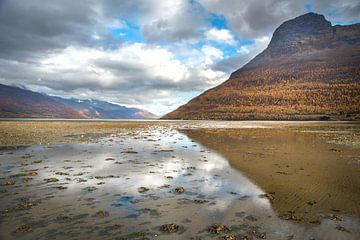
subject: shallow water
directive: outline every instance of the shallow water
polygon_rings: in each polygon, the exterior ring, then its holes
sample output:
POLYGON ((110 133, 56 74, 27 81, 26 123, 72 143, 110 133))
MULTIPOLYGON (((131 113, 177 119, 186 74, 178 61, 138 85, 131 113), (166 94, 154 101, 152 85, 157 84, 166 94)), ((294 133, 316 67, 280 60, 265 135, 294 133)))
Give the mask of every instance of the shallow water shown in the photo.
POLYGON ((241 172, 230 165, 228 160, 217 152, 194 141, 173 126, 151 126, 147 129, 138 129, 125 134, 102 137, 93 142, 76 143, 48 146, 38 145, 16 150, 5 149, 0 152, 1 200, 0 239, 220 239, 226 235, 235 235, 240 239, 246 235, 250 239, 262 238, 273 239, 360 239, 360 223, 357 217, 341 213, 341 222, 325 217, 320 223, 310 225, 279 218, 279 214, 273 210, 271 201, 263 195, 264 191, 241 172), (209 227, 216 223, 225 225, 229 228, 225 233, 215 234, 208 232, 209 227), (179 228, 173 233, 163 233, 160 226, 170 223, 178 224, 179 228), (181 185, 186 190, 182 193, 178 193, 174 190, 181 185))

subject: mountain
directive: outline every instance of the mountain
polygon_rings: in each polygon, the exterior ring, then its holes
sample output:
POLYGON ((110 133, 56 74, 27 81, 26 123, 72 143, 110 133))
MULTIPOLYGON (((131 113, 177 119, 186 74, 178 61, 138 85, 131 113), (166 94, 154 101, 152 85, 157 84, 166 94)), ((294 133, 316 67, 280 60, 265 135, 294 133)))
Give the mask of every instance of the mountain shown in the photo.
POLYGON ((334 26, 321 15, 314 13, 308 13, 283 23, 275 31, 267 48, 239 70, 233 72, 228 80, 216 87, 206 91, 174 111, 163 116, 164 119, 217 119, 240 120, 310 120, 343 119, 360 119, 360 23, 346 26, 334 26))
POLYGON ((0 118, 13 118, 24 117, 29 118, 33 117, 42 118, 58 118, 81 119, 88 119, 92 118, 103 119, 153 119, 158 117, 150 112, 135 108, 129 108, 122 106, 102 101, 94 100, 64 99, 60 97, 50 96, 17 87, 9 86, 0 84, 0 118))
POLYGON ((51 97, 61 103, 66 104, 64 105, 70 106, 83 114, 88 118, 114 119, 155 119, 159 117, 147 111, 142 110, 137 108, 130 108, 123 106, 103 101, 95 100, 87 100, 73 99, 75 98, 70 99, 66 99, 58 97, 51 97))
POLYGON ((0 117, 4 118, 5 117, 42 117, 65 118, 87 118, 78 111, 70 107, 55 100, 48 96, 38 93, 16 87, 8 86, 0 84, 0 117))

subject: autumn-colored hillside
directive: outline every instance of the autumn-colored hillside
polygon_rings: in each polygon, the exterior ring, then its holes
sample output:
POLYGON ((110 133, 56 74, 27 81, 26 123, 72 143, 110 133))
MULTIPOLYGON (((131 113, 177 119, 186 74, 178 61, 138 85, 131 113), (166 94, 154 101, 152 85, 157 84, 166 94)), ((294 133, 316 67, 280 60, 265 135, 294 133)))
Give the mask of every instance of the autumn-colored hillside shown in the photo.
POLYGON ((276 30, 268 47, 245 66, 234 72, 228 80, 222 84, 205 92, 179 108, 163 117, 167 119, 216 119, 249 120, 261 119, 268 120, 299 120, 360 119, 360 23, 349 26, 333 26, 321 15, 309 13, 284 23, 276 30))

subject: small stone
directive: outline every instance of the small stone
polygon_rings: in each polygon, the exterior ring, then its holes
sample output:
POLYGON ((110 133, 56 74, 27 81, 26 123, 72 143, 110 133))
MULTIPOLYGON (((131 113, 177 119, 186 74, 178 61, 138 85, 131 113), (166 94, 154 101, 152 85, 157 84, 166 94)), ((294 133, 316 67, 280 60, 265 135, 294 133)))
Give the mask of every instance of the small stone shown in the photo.
POLYGON ((48 178, 43 180, 47 182, 48 183, 57 182, 60 180, 56 178, 48 178))
POLYGON ((161 229, 162 229, 163 232, 172 233, 172 232, 176 232, 179 228, 180 226, 176 224, 172 224, 174 223, 170 224, 166 224, 162 225, 161 229))
POLYGON ((33 230, 31 226, 27 225, 23 225, 19 227, 16 229, 16 232, 26 233, 27 232, 32 232, 33 230))
POLYGON ((181 194, 181 193, 185 192, 185 189, 184 188, 180 186, 180 187, 175 188, 175 190, 176 192, 181 194))
POLYGON ((140 187, 139 189, 138 187, 138 192, 141 193, 143 193, 148 191, 151 189, 144 187, 140 187))
POLYGON ((138 152, 131 150, 125 150, 127 151, 122 151, 122 153, 131 154, 137 154, 138 152))
POLYGON ((276 193, 272 192, 271 193, 267 193, 259 195, 260 198, 266 198, 271 201, 275 199, 274 194, 276 193))
POLYGON ((1 184, 4 186, 10 186, 15 184, 15 182, 13 181, 7 181, 1 184))
POLYGON ((341 216, 333 214, 332 213, 329 217, 331 220, 336 221, 343 221, 343 218, 341 216))
POLYGON ((84 189, 90 192, 97 190, 97 188, 95 187, 87 187, 84 189))
POLYGON ((295 212, 291 211, 287 211, 289 212, 280 215, 279 217, 284 220, 300 221, 302 221, 302 219, 295 215, 295 212))
POLYGON ((219 224, 216 224, 212 225, 209 229, 208 228, 209 232, 217 234, 222 233, 223 233, 229 230, 225 225, 219 224))
POLYGON ((306 203, 311 206, 312 206, 316 204, 318 202, 314 201, 310 201, 306 203))
POLYGON ((32 208, 33 206, 34 205, 30 202, 23 202, 19 204, 18 207, 19 210, 27 210, 32 208))
POLYGON ((106 211, 101 211, 103 210, 96 212, 94 216, 96 217, 103 218, 110 216, 108 215, 110 214, 106 211))
POLYGON ((227 235, 222 238, 225 240, 237 240, 237 237, 233 235, 227 235))
POLYGON ((192 201, 197 204, 201 204, 209 202, 209 201, 202 199, 196 199, 192 201))

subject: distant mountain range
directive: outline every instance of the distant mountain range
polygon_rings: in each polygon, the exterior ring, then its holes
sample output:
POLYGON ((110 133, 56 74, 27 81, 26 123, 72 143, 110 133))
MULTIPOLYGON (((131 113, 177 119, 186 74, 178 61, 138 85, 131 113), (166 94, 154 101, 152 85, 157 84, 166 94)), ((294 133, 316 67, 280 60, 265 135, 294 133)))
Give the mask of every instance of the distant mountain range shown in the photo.
POLYGON ((176 110, 165 115, 163 119, 218 119, 241 120, 293 120, 360 119, 360 23, 347 26, 334 26, 321 15, 314 13, 309 13, 283 23, 275 31, 268 47, 243 67, 232 73, 229 79, 220 85, 204 92, 176 110))
POLYGON ((130 108, 103 101, 93 100, 68 99, 52 96, 42 94, 17 87, 4 85, 0 84, 0 118, 57 118, 80 119, 155 119, 159 117, 147 111, 136 108, 130 108))

